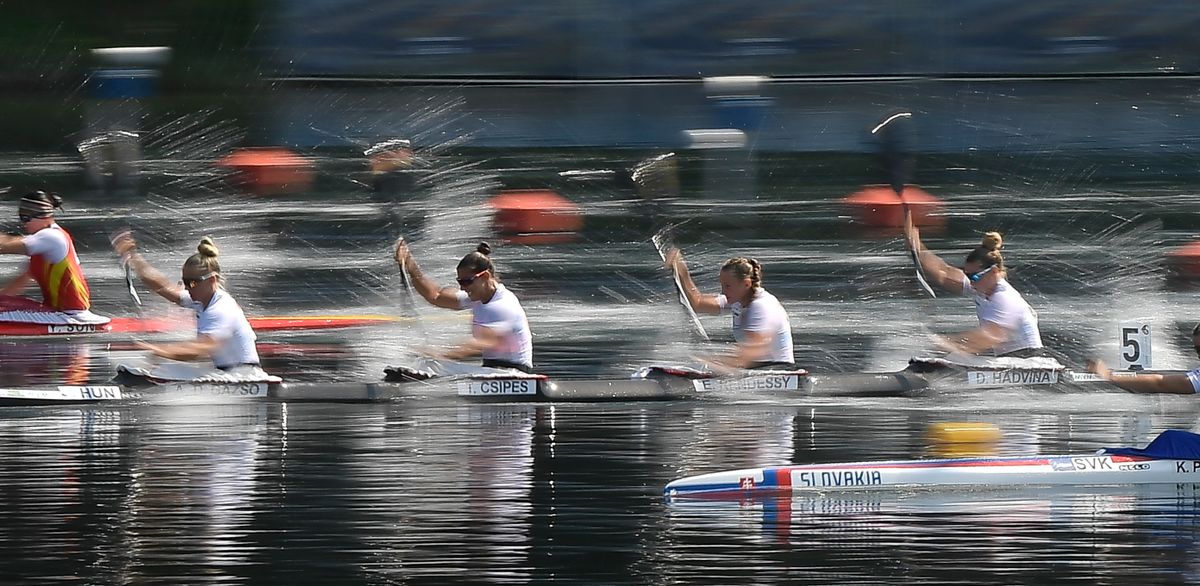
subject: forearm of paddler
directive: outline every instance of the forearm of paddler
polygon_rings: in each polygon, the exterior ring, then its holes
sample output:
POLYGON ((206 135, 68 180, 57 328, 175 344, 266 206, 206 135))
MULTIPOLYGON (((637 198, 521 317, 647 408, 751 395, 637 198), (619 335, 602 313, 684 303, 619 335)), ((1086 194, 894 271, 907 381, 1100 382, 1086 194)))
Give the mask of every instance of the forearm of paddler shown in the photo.
POLYGON ((961 351, 970 354, 975 354, 992 348, 1007 338, 1007 331, 1000 326, 989 323, 973 330, 951 335, 946 338, 949 344, 961 351))
POLYGON ((0 253, 5 254, 28 254, 23 237, 12 235, 0 235, 0 253))
POLYGON ((1187 375, 1179 374, 1164 375, 1160 374, 1137 374, 1115 375, 1110 370, 1106 377, 1118 387, 1136 393, 1161 394, 1196 394, 1187 375))
POLYGON ((472 338, 468 340, 459 346, 444 353, 443 357, 453 360, 460 360, 479 355, 485 351, 495 349, 503 343, 500 333, 489 327, 481 326, 475 328, 472 338))
POLYGON ((918 262, 921 270, 929 279, 942 288, 957 294, 962 292, 962 282, 963 275, 961 270, 951 266, 935 254, 922 248, 917 255, 918 262))
POLYGON ((177 287, 155 269, 138 253, 135 252, 129 255, 127 261, 145 285, 157 294, 173 302, 177 302, 179 298, 177 287))
POLYGON ((770 339, 767 335, 761 333, 749 331, 746 335, 746 339, 742 342, 737 344, 735 352, 724 361, 725 365, 734 368, 747 368, 756 363, 765 362, 764 357, 767 346, 770 339))
POLYGON ((142 344, 141 347, 160 357, 172 360, 183 361, 192 361, 203 360, 211 358, 211 354, 216 345, 215 341, 203 337, 196 340, 163 344, 142 344))
POLYGON ((459 346, 446 351, 441 356, 448 360, 460 361, 472 357, 481 355, 483 351, 489 349, 490 345, 476 338, 472 338, 459 346))
POLYGON ((400 269, 407 272, 416 291, 428 302, 432 304, 436 304, 440 289, 435 281, 425 275, 414 257, 408 255, 400 269))
POLYGON ((679 279, 680 285, 693 311, 706 314, 720 314, 720 309, 715 296, 703 294, 696 285, 691 277, 686 265, 680 256, 676 266, 676 273, 679 279))
POLYGON ((32 278, 27 271, 22 273, 13 279, 2 288, 0 288, 0 295, 17 295, 24 291, 32 280, 32 278))

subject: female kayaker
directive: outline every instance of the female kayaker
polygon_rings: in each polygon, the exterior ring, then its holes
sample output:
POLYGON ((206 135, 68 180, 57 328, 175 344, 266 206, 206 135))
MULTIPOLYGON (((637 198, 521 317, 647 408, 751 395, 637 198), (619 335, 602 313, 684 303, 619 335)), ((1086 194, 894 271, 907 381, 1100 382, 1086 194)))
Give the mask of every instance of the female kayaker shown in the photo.
POLYGON ((211 360, 216 368, 235 376, 258 376, 262 373, 256 346, 256 336, 241 307, 221 285, 221 269, 217 260, 219 251, 210 237, 202 238, 195 253, 182 264, 181 285, 172 284, 137 252, 137 244, 127 231, 113 238, 113 248, 151 290, 170 302, 195 311, 197 318, 197 336, 195 340, 160 344, 138 343, 140 347, 160 357, 182 361, 211 360))
POLYGON ((677 274, 682 289, 693 310, 698 313, 715 314, 726 312, 732 314, 733 335, 737 343, 735 351, 730 355, 715 357, 712 361, 715 365, 727 368, 760 369, 787 369, 795 367, 790 320, 781 302, 762 287, 763 272, 760 263, 754 259, 737 257, 727 260, 720 269, 718 278, 721 286, 721 295, 702 294, 692 280, 679 248, 670 248, 665 255, 665 266, 677 274))
POLYGON ((395 248, 394 257, 400 268, 410 276, 415 289, 429 303, 438 307, 455 310, 470 309, 472 314, 472 338, 462 344, 436 357, 448 360, 461 360, 474 356, 481 356, 483 367, 515 369, 529 374, 533 369, 531 332, 525 312, 516 296, 501 283, 490 256, 492 248, 486 243, 479 244, 475 251, 464 256, 456 266, 458 288, 451 287, 441 288, 422 272, 405 241, 399 240, 395 248))
POLYGON ((968 254, 961 268, 952 266, 922 246, 919 231, 914 225, 910 214, 905 213, 904 232, 910 247, 916 252, 919 268, 930 281, 953 294, 973 296, 979 325, 974 329, 942 337, 939 342, 948 350, 976 354, 989 352, 995 355, 1023 358, 1052 355, 1043 347, 1036 313, 1015 288, 1006 280, 1007 274, 1001 253, 1002 237, 998 232, 989 232, 985 234, 980 245, 968 254))

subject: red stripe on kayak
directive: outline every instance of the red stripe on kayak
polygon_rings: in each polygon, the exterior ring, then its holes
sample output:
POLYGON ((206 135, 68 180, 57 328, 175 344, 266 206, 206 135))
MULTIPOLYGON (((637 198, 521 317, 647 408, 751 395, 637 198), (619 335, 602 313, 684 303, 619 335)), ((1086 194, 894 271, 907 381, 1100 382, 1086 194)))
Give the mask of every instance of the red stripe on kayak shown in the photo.
MULTIPOLYGON (((0 337, 7 336, 89 336, 109 333, 140 334, 165 333, 193 327, 189 320, 177 320, 157 318, 115 317, 108 324, 94 325, 39 324, 19 322, 0 322, 0 337)), ((370 326, 398 321, 395 317, 372 315, 354 315, 350 316, 283 316, 248 318, 252 328, 259 332, 326 329, 370 326)))
POLYGON ((179 329, 184 326, 187 322, 157 318, 115 317, 110 320, 111 331, 115 333, 143 334, 154 333, 165 333, 179 329))
POLYGON ((782 468, 774 470, 775 476, 775 484, 780 489, 790 489, 792 486, 792 478, 790 470, 782 468))

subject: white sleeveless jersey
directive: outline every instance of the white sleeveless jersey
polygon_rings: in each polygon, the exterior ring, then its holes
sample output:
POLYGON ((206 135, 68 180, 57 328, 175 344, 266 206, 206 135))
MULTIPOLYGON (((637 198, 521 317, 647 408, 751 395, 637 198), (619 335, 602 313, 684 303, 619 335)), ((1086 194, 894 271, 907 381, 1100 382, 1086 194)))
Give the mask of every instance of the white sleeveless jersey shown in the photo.
POLYGON ((776 362, 791 363, 795 362, 790 322, 786 311, 776 297, 759 287, 754 293, 752 300, 747 307, 742 307, 740 301, 730 304, 725 295, 718 295, 716 300, 723 312, 728 311, 733 315, 733 333, 735 338, 739 343, 746 342, 746 332, 754 332, 768 336, 768 341, 763 356, 753 358, 755 362, 776 362))
POLYGON ((1019 350, 1043 347, 1036 313, 1016 290, 1004 279, 999 280, 995 289, 990 297, 985 297, 974 289, 969 280, 964 275, 963 284, 964 294, 973 295, 976 306, 977 317, 981 326, 985 321, 999 325, 1009 332, 1009 338, 993 346, 993 351, 998 356, 1019 350))
POLYGON ((1200 394, 1200 368, 1188 371, 1186 375, 1193 388, 1194 392, 1200 394))
POLYGON ((69 249, 68 239, 64 231, 55 222, 47 228, 22 238, 29 255, 41 255, 51 264, 60 262, 68 255, 69 249))
POLYGON ((239 305, 224 289, 218 287, 206 308, 200 303, 192 299, 186 289, 181 293, 180 306, 194 310, 197 316, 197 335, 207 335, 219 343, 212 356, 216 368, 229 368, 242 364, 259 364, 259 358, 256 348, 256 335, 239 305))
POLYGON ((489 302, 471 301, 465 291, 457 291, 460 308, 472 310, 472 328, 473 332, 481 328, 487 328, 499 334, 502 341, 498 347, 484 351, 481 356, 486 360, 500 360, 523 365, 532 369, 532 341, 531 332, 526 315, 518 299, 501 284, 497 284, 496 292, 489 302))

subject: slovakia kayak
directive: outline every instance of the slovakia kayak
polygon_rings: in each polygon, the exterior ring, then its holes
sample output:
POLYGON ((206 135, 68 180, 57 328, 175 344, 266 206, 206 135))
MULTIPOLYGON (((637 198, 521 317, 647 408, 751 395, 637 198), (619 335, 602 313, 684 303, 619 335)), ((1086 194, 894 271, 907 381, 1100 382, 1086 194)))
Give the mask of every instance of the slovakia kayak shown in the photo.
POLYGON ((1106 448, 1092 454, 1013 457, 935 459, 796 465, 723 471, 677 479, 667 484, 663 492, 667 498, 740 498, 744 496, 819 491, 891 490, 909 488, 977 488, 1031 485, 1061 486, 1068 485, 1118 485, 1200 483, 1200 435, 1180 430, 1165 430, 1145 448, 1106 448))

